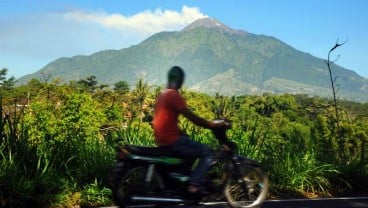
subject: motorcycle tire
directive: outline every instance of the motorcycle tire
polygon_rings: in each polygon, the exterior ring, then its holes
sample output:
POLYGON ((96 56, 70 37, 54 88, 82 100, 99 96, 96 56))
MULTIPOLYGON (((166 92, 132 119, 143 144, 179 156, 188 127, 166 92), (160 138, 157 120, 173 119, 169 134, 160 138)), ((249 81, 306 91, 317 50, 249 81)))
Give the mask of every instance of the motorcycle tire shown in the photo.
POLYGON ((147 167, 143 167, 137 166, 139 167, 133 167, 129 169, 119 177, 115 177, 113 188, 113 195, 116 206, 122 207, 137 206, 141 205, 148 206, 147 202, 143 201, 135 201, 131 196, 150 196, 161 191, 165 189, 163 181, 160 175, 155 171, 153 173, 151 182, 145 182, 146 179, 147 167))
POLYGON ((268 178, 259 167, 248 166, 243 164, 240 168, 240 173, 232 173, 228 174, 228 175, 224 189, 224 195, 227 201, 231 207, 236 208, 251 208, 258 207, 262 204, 265 199, 267 195, 269 183, 268 178))

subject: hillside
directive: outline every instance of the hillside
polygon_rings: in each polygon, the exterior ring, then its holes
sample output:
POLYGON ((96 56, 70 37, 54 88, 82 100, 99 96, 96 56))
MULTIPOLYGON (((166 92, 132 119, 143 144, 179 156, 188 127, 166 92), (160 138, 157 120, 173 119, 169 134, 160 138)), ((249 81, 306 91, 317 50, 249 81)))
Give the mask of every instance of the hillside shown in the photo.
MULTIPOLYGON (((230 28, 218 21, 210 18, 195 21, 180 31, 172 32, 161 32, 153 35, 137 45, 119 50, 111 50, 101 51, 88 56, 77 56, 69 58, 60 58, 50 63, 36 73, 28 75, 19 79, 19 83, 24 83, 30 79, 40 77, 43 71, 55 77, 61 77, 63 81, 78 80, 94 75, 100 83, 111 85, 119 81, 124 80, 131 84, 135 84, 141 77, 151 85, 165 85, 167 70, 173 65, 180 65, 185 69, 187 76, 185 87, 208 93, 219 93, 229 95, 252 94, 268 92, 273 93, 292 93, 316 95, 329 98, 331 94, 328 71, 324 60, 298 50, 271 36, 253 34, 242 30, 235 30, 230 28)), ((338 95, 344 99, 368 102, 368 80, 351 71, 333 64, 333 71, 339 86, 338 95)))

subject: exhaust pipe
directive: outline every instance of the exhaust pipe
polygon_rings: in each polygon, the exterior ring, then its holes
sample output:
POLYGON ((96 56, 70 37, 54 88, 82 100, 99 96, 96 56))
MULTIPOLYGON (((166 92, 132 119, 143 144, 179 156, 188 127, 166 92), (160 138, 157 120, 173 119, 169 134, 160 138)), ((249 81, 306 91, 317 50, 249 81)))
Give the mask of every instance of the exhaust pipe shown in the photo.
POLYGON ((182 199, 178 198, 171 198, 157 197, 153 197, 137 196, 133 196, 130 198, 134 201, 142 201, 159 202, 176 203, 186 202, 182 199))

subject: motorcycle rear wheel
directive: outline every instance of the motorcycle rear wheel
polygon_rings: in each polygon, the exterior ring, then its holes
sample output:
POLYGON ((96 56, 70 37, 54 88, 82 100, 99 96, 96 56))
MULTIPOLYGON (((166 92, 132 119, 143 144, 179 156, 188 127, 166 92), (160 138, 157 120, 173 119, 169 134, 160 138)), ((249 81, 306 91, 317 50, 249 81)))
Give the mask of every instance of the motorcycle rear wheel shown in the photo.
POLYGON ((234 173, 229 175, 226 182, 224 190, 224 195, 230 206, 234 208, 251 208, 260 206, 266 198, 268 190, 268 177, 264 174, 260 168, 245 165, 241 167, 239 173, 234 173))
POLYGON ((153 173, 151 182, 145 182, 146 178, 147 168, 145 167, 135 167, 130 169, 121 177, 116 179, 115 181, 113 190, 114 200, 116 204, 121 207, 140 206, 138 205, 150 206, 144 201, 139 201, 133 200, 132 196, 150 196, 153 194, 158 193, 165 189, 164 184, 162 179, 160 175, 155 171, 153 173))

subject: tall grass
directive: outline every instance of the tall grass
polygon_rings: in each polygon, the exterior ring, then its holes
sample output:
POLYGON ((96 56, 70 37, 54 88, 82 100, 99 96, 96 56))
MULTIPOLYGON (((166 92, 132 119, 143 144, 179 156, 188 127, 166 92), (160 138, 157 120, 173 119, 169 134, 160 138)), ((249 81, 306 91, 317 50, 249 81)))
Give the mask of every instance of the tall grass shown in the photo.
POLYGON ((334 183, 335 187, 334 193, 338 195, 342 193, 353 195, 368 195, 368 176, 367 178, 368 172, 368 160, 364 161, 358 160, 354 160, 347 164, 342 165, 340 164, 336 165, 339 171, 339 174, 332 177, 331 178, 334 183))
MULTIPOLYGON (((97 193, 101 192, 105 198, 103 202, 108 202, 107 197, 106 190, 108 183, 108 174, 112 166, 114 158, 114 154, 112 146, 107 145, 100 141, 96 140, 88 143, 75 143, 74 145, 80 147, 78 152, 69 158, 66 158, 64 163, 60 164, 56 164, 52 162, 53 156, 50 157, 53 149, 30 149, 22 154, 28 155, 27 159, 18 153, 9 152, 6 154, 2 150, 0 156, 0 196, 6 198, 6 205, 20 207, 41 207, 50 204, 58 205, 68 204, 72 201, 76 201, 87 200, 85 194, 91 195, 93 188, 97 193), (77 200, 78 192, 80 199, 77 200)), ((104 199, 98 198, 90 198, 94 204, 93 199, 100 201, 104 199)), ((2 145, 0 149, 5 149, 2 145)))
POLYGON ((108 173, 113 163, 114 157, 113 147, 99 135, 99 122, 101 114, 93 109, 93 101, 87 96, 76 95, 70 97, 60 111, 57 107, 35 102, 34 105, 30 105, 23 120, 15 123, 8 122, 5 128, 6 132, 2 132, 3 139, 0 145, 1 152, 0 157, 0 198, 4 198, 4 207, 44 207, 51 204, 57 206, 73 206, 78 204, 84 196, 84 189, 90 190, 96 187, 96 180, 101 187, 96 188, 97 191, 105 192, 104 186, 107 186, 108 173), (19 132, 12 132, 15 126, 22 127, 19 132))
MULTIPOLYGON (((16 119, 8 119, 3 125, 0 143, 0 199, 5 199, 1 203, 8 207, 70 207, 78 205, 93 206, 111 205, 111 193, 108 182, 109 173, 114 161, 114 146, 124 144, 154 146, 153 132, 149 121, 143 119, 142 105, 135 106, 133 97, 128 103, 129 109, 120 109, 121 116, 116 116, 117 120, 110 123, 117 124, 112 130, 101 131, 100 127, 110 122, 105 116, 106 106, 97 103, 90 94, 78 93, 59 96, 57 102, 34 101, 27 107, 27 111, 16 119), (123 117, 130 108, 135 109, 137 117, 123 117)), ((322 128, 303 116, 305 111, 282 105, 282 110, 278 110, 274 104, 261 103, 260 105, 247 99, 239 99, 235 109, 224 109, 223 113, 230 116, 230 120, 234 121, 232 129, 228 131, 229 138, 238 144, 238 153, 247 157, 259 160, 270 176, 271 194, 280 197, 320 195, 327 195, 335 191, 337 186, 341 192, 358 187, 361 191, 366 189, 368 170, 364 147, 361 147, 361 156, 347 164, 340 165, 322 157, 325 146, 316 146, 321 143, 328 147, 329 143, 324 141, 319 131, 330 128, 328 117, 321 115, 324 119, 320 121, 322 128)), ((184 118, 180 125, 192 139, 216 148, 218 143, 210 131, 196 126, 184 118)), ((194 97, 189 103, 199 108, 195 108, 197 114, 204 115, 209 119, 216 115, 212 113, 204 113, 208 108, 205 101, 209 97, 194 97)))
POLYGON ((317 195, 328 196, 329 194, 334 188, 330 181, 331 176, 339 174, 338 170, 334 165, 330 164, 323 164, 317 161, 316 160, 316 155, 312 152, 306 152, 305 154, 297 153, 286 153, 286 156, 278 159, 272 166, 272 172, 270 175, 273 187, 272 190, 275 191, 278 195, 283 196, 285 192, 290 195, 294 197, 300 195, 306 197, 309 195, 315 196, 317 195))

